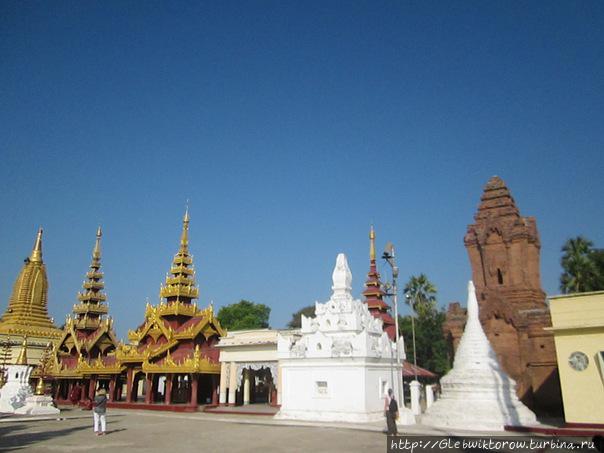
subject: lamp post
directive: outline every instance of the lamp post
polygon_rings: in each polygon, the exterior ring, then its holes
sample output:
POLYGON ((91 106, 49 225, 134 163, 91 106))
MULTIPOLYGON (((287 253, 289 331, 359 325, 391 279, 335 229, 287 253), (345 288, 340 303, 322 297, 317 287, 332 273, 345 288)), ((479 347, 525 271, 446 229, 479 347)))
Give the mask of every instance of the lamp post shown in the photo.
POLYGON ((397 365, 396 380, 396 389, 398 401, 404 406, 402 383, 402 371, 399 347, 399 334, 398 311, 398 296, 397 281, 399 270, 396 264, 394 247, 392 243, 388 242, 382 257, 389 265, 392 271, 392 293, 387 295, 392 296, 392 302, 394 309, 395 325, 396 351, 396 361, 397 365))

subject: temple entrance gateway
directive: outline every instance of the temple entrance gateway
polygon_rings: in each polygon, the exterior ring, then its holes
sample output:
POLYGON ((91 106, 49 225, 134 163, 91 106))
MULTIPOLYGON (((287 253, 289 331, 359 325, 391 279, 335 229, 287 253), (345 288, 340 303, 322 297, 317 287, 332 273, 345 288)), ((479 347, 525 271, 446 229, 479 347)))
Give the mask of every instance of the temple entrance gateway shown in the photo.
POLYGON ((221 363, 219 404, 223 406, 229 406, 255 404, 266 404, 272 406, 277 406, 281 404, 280 398, 281 388, 280 382, 281 376, 277 352, 277 338, 279 334, 283 336, 293 335, 292 331, 282 331, 267 329, 230 331, 226 336, 221 338, 217 346, 220 350, 220 363, 221 363))
POLYGON ((274 405, 277 398, 276 385, 275 387, 273 375, 277 376, 277 363, 246 363, 238 364, 237 385, 238 392, 237 393, 236 403, 244 405, 251 404, 270 404, 274 405))

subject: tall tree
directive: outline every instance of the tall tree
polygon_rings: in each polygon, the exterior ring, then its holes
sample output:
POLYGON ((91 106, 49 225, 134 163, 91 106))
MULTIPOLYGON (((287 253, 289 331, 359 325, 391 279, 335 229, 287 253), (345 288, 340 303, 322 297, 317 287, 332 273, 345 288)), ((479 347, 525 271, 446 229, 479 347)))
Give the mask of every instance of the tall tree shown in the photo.
POLYGON ((560 278, 560 288, 563 293, 571 293, 593 291, 604 289, 604 252, 593 248, 593 242, 582 236, 577 236, 566 241, 562 248, 563 254, 561 260, 563 271, 560 278))
POLYGON ((304 307, 293 314, 291 319, 287 325, 287 327, 292 329, 301 327, 301 315, 308 317, 314 316, 315 312, 315 304, 304 307))
MULTIPOLYGON (((411 276, 404 288, 405 299, 406 303, 410 306, 413 312, 410 317, 411 325, 411 350, 413 354, 413 364, 421 366, 422 361, 427 367, 429 354, 425 355, 426 359, 424 362, 422 354, 417 352, 424 346, 422 339, 430 336, 427 327, 433 321, 437 313, 436 306, 436 286, 430 282, 426 275, 422 273, 418 276, 411 276), (418 328, 422 327, 421 335, 417 335, 415 316, 416 312, 419 315, 418 320, 418 328), (419 324, 420 319, 426 326, 419 324)), ((410 337, 406 336, 406 345, 410 337)), ((437 332, 441 334, 441 328, 437 332)))
POLYGON ((265 328, 269 328, 269 319, 271 308, 263 304, 257 304, 253 302, 245 300, 241 300, 240 302, 221 307, 218 312, 217 316, 222 326, 229 330, 239 330, 265 328))

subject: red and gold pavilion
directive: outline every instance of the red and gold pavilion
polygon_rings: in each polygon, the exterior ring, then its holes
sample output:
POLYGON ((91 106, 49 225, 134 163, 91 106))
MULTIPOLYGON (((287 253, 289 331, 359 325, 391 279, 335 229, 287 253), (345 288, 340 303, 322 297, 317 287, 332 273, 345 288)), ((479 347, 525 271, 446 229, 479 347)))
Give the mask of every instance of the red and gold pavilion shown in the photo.
POLYGON ((161 303, 153 307, 147 303, 144 322, 135 330, 128 333, 130 344, 119 346, 116 352, 117 361, 124 370, 122 375, 126 383, 124 403, 118 403, 130 407, 168 405, 177 410, 196 410, 198 404, 212 403, 217 404, 220 370, 219 351, 215 346, 225 333, 214 315, 212 305, 202 310, 193 301, 199 297, 199 291, 196 285, 193 259, 188 250, 189 211, 184 216, 179 250, 174 257, 169 274, 160 290, 161 303))
POLYGON ((90 269, 86 274, 86 279, 83 284, 83 291, 78 294, 79 303, 73 306, 73 316, 68 315, 61 338, 58 342, 55 350, 52 374, 55 380, 55 399, 62 401, 72 398, 79 400, 92 399, 98 386, 109 389, 111 394, 115 393, 122 368, 116 361, 115 353, 118 343, 113 328, 113 321, 108 315, 101 263, 101 251, 100 244, 102 233, 100 226, 97 231, 90 269))

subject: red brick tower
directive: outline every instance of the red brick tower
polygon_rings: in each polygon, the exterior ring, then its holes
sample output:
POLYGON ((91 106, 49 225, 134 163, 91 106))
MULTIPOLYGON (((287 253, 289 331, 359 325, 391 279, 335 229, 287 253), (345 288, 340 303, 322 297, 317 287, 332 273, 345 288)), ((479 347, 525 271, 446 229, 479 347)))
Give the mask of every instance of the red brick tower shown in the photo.
MULTIPOLYGON (((551 319, 540 281, 540 241, 534 217, 522 217, 510 192, 501 178, 494 176, 486 184, 473 224, 469 225, 464 240, 472 269, 472 275, 480 308, 480 320, 501 364, 508 374, 516 380, 518 396, 536 412, 554 414, 560 410, 561 402, 553 336, 542 328, 551 326, 551 319)), ((451 304, 449 309, 444 329, 453 350, 457 346, 465 321, 465 314, 458 305, 451 304)))
POLYGON ((370 232, 370 267, 363 295, 370 311, 374 317, 382 319, 383 323, 383 329, 388 335, 390 339, 394 341, 396 335, 395 326, 395 322, 389 312, 390 307, 383 299, 385 294, 382 289, 382 285, 378 271, 377 273, 375 250, 375 233, 372 225, 370 232))

